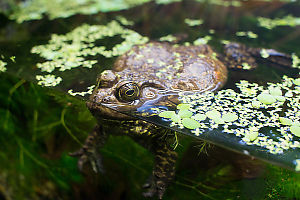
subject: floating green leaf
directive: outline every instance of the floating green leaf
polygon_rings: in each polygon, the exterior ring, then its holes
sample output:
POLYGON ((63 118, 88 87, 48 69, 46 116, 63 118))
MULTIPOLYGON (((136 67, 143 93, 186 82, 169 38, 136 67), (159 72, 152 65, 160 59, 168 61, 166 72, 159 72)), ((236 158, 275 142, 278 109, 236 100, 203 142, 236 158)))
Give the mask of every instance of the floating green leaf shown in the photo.
POLYGON ((300 137, 300 126, 298 126, 294 125, 290 127, 290 130, 295 136, 300 137))
POLYGON ((206 112, 206 116, 211 119, 221 118, 221 113, 220 112, 215 110, 211 110, 211 111, 206 112))
POLYGON ((279 122, 280 120, 281 124, 286 125, 291 125, 292 124, 292 120, 289 119, 284 117, 279 117, 279 122))
POLYGON ((202 24, 203 22, 203 20, 199 19, 189 19, 187 18, 183 21, 186 21, 184 22, 190 26, 197 26, 202 24))
POLYGON ((274 96, 281 96, 282 94, 282 92, 280 88, 278 87, 270 87, 269 90, 270 94, 274 96))
POLYGON ((1 60, 0 61, 0 72, 4 72, 8 69, 5 67, 7 64, 7 63, 1 60))
POLYGON ((224 115, 223 113, 222 119, 226 122, 232 122, 237 120, 238 118, 238 116, 234 113, 225 113, 224 115))
POLYGON ((245 134, 245 138, 249 140, 249 141, 253 141, 257 139, 258 135, 258 132, 249 132, 245 134))
POLYGON ((179 104, 178 106, 177 104, 177 109, 181 110, 186 109, 190 109, 191 107, 191 105, 189 104, 179 104))
POLYGON ((172 116, 171 119, 173 122, 178 123, 181 121, 181 117, 180 116, 175 114, 175 115, 172 116))
POLYGON ((194 114, 192 112, 186 109, 182 109, 184 110, 179 110, 178 115, 182 118, 188 118, 192 116, 194 114))
POLYGON ((294 80, 294 84, 298 86, 300 86, 300 78, 298 78, 294 80))
POLYGON ((206 115, 205 114, 201 114, 199 113, 195 115, 194 114, 193 119, 200 121, 202 121, 206 119, 206 115))
POLYGON ((272 95, 265 93, 263 93, 259 95, 258 94, 257 98, 259 101, 263 103, 268 105, 269 104, 274 104, 272 103, 276 102, 275 96, 274 98, 272 95))
POLYGON ((223 124, 226 122, 221 118, 220 117, 218 118, 219 117, 211 119, 217 124, 223 124))
POLYGON ((172 118, 172 116, 176 115, 175 111, 162 111, 164 112, 160 112, 159 115, 160 117, 167 118, 172 118))
POLYGON ((191 129, 195 129, 200 127, 200 123, 193 119, 189 118, 184 118, 182 121, 183 126, 186 128, 191 129))

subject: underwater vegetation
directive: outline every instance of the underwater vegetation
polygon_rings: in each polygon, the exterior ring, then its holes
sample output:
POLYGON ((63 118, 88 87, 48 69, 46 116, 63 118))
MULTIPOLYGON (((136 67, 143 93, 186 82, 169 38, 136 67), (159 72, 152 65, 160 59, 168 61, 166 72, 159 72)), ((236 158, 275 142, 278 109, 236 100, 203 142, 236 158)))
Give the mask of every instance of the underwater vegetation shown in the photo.
MULTIPOLYGON (((77 168, 77 159, 71 157, 67 154, 78 148, 96 123, 81 99, 86 99, 96 85, 96 75, 105 69, 111 68, 113 61, 136 44, 142 44, 152 40, 156 40, 181 43, 186 46, 208 44, 220 51, 220 44, 230 41, 237 41, 258 47, 276 48, 292 55, 293 70, 300 69, 299 35, 295 31, 299 26, 299 16, 295 11, 290 15, 288 5, 297 7, 297 1, 258 1, 265 6, 273 4, 275 9, 257 16, 252 16, 250 6, 246 18, 235 11, 226 20, 228 30, 217 23, 221 17, 213 23, 211 12, 221 13, 226 9, 246 9, 245 5, 251 5, 251 1, 225 1, 219 0, 209 1, 199 0, 192 3, 180 0, 104 1, 87 0, 77 1, 62 0, 58 1, 35 0, 27 1, 7 1, 0 3, 0 35, 0 122, 0 199, 100 199, 143 199, 141 195, 141 185, 147 178, 152 169, 152 155, 127 137, 110 137, 108 143, 101 151, 106 170, 106 174, 96 174, 87 166, 81 174, 77 168), (188 34, 188 38, 182 41, 178 40, 178 33, 188 34), (67 93, 81 98, 70 97, 67 93), (293 35, 289 40, 288 33, 293 35)), ((206 130, 221 130, 223 135, 233 135, 241 139, 244 145, 262 149, 275 156, 280 156, 283 152, 299 148, 299 72, 290 70, 272 69, 264 63, 262 68, 248 72, 230 72, 231 82, 225 89, 215 93, 180 95, 180 103, 173 111, 156 110, 157 117, 169 122, 169 128, 188 129, 195 136, 202 136, 206 130), (274 136, 261 134, 260 130, 271 126, 274 136)), ((297 199, 300 195, 300 174, 292 171, 256 160, 252 161, 243 156, 177 133, 174 137, 174 147, 179 154, 176 178, 167 191, 163 199, 297 199), (249 175, 247 166, 251 166, 249 175)), ((300 159, 294 159, 293 166, 295 171, 300 171, 300 159)), ((269 55, 268 51, 262 51, 261 56, 266 59, 269 55)), ((244 69, 251 68, 245 64, 244 69)))

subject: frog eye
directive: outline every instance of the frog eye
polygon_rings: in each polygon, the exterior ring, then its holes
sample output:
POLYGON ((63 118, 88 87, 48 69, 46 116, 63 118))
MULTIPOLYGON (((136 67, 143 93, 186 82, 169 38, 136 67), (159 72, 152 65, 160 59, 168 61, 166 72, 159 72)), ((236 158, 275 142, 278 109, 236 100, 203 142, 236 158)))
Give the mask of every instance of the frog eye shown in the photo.
POLYGON ((140 93, 138 85, 134 83, 127 83, 119 87, 119 89, 117 91, 117 98, 121 101, 128 102, 133 101, 137 99, 138 99, 140 93))

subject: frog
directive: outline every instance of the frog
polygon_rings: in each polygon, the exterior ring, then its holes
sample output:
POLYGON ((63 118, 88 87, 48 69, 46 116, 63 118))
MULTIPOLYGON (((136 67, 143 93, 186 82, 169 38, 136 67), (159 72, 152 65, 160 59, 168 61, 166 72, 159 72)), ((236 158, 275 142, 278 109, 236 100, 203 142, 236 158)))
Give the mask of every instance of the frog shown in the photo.
MULTIPOLYGON (((222 88, 228 79, 228 68, 240 69, 245 62, 254 69, 257 66, 256 61, 256 57, 260 57, 260 48, 249 48, 244 45, 237 43, 229 43, 224 46, 224 54, 218 54, 208 45, 178 45, 169 43, 152 41, 145 44, 135 46, 123 55, 117 58, 112 69, 103 71, 99 76, 97 81, 97 85, 86 104, 91 113, 97 119, 98 124, 87 138, 82 148, 70 155, 79 157, 78 162, 79 169, 82 170, 85 163, 90 162, 95 172, 104 172, 101 154, 100 156, 99 149, 104 146, 109 135, 127 135, 154 154, 154 164, 152 173, 146 182, 143 187, 146 191, 142 194, 146 197, 151 197, 156 195, 161 200, 168 186, 174 178, 177 155, 176 151, 171 146, 174 136, 173 131, 146 121, 139 119, 125 113, 138 109, 146 104, 150 104, 164 102, 160 96, 160 91, 185 91, 193 92, 216 91, 222 88)), ((290 65, 291 61, 288 55, 269 49, 269 61, 279 63, 283 65, 290 65)))

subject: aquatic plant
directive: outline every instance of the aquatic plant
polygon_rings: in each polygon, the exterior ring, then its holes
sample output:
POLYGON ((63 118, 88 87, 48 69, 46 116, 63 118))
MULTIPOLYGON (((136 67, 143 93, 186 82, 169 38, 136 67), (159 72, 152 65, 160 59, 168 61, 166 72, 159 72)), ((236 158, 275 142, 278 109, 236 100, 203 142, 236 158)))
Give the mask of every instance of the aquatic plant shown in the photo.
POLYGON ((139 5, 150 1, 148 0, 103 0, 99 1, 95 0, 80 0, 82 1, 64 0, 65 1, 57 0, 50 1, 44 0, 29 0, 25 1, 22 1, 17 4, 16 8, 10 18, 15 20, 19 23, 30 20, 35 20, 42 19, 45 14, 51 19, 62 18, 66 18, 76 14, 95 14, 99 12, 103 12, 116 11, 127 9, 137 5, 139 5))
POLYGON ((235 35, 240 36, 246 36, 246 37, 254 39, 258 37, 259 36, 255 33, 251 31, 240 31, 235 33, 237 34, 235 35))
MULTIPOLYGON (((162 110, 158 112, 160 117, 167 119, 168 117, 171 122, 170 126, 175 126, 182 129, 184 128, 191 129, 191 133, 198 136, 208 130, 214 129, 218 129, 222 130, 223 134, 233 134, 241 140, 244 144, 258 146, 273 154, 280 154, 289 149, 300 148, 299 135, 300 137, 300 94, 300 78, 295 79, 284 76, 282 83, 268 83, 267 87, 260 86, 256 83, 250 83, 247 81, 242 81, 236 85, 241 92, 236 92, 231 89, 227 89, 219 91, 215 94, 213 92, 195 93, 191 94, 183 93, 179 93, 179 99, 182 103, 177 106, 177 110, 173 111, 166 111, 162 110), (276 137, 262 132, 265 127, 276 129, 276 137), (180 114, 188 112, 190 114, 180 114)), ((296 169, 300 169, 297 164, 296 169)))
POLYGON ((192 19, 186 18, 184 21, 187 25, 192 26, 198 26, 202 24, 203 24, 203 20, 199 19, 192 19))
POLYGON ((291 15, 289 15, 282 18, 277 18, 273 19, 262 17, 258 17, 258 22, 259 26, 264 27, 268 29, 272 29, 278 26, 290 26, 292 27, 300 25, 300 19, 299 17, 295 17, 291 15))
MULTIPOLYGON (((48 44, 33 47, 30 53, 35 53, 48 60, 42 63, 37 63, 37 67, 43 72, 54 73, 55 70, 64 71, 80 67, 91 68, 99 61, 95 60, 88 60, 87 57, 92 56, 102 55, 107 58, 121 55, 130 49, 133 45, 147 43, 148 38, 142 36, 136 32, 122 26, 115 19, 106 25, 91 25, 85 24, 76 28, 72 31, 64 35, 53 34, 48 44), (124 41, 116 45, 110 51, 104 46, 94 44, 99 40, 104 38, 108 38, 119 35, 124 41)), ((43 80, 38 82, 38 84, 50 86, 56 86, 63 80, 60 78, 54 78, 54 75, 49 76, 49 75, 41 75, 37 76, 37 80, 43 80), (54 83, 50 84, 53 79, 54 83)), ((122 23, 130 23, 123 18, 122 18, 121 17, 122 23)))
POLYGON ((1 60, 0 61, 0 72, 4 72, 8 69, 5 67, 7 64, 7 63, 1 60))

